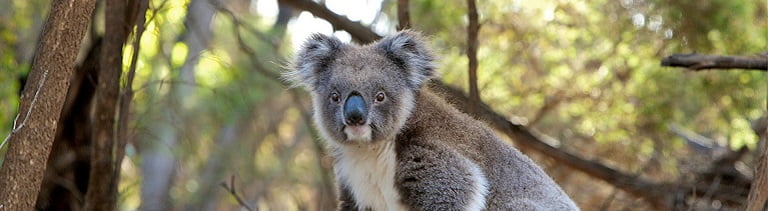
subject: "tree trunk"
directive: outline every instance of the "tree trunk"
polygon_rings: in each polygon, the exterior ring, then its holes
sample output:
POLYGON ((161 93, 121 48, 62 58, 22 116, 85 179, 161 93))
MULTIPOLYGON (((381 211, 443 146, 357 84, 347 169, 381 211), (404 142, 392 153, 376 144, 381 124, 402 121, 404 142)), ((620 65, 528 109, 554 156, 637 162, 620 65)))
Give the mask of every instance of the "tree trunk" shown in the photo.
POLYGON ((768 210, 768 127, 762 126, 764 128, 755 128, 758 130, 763 130, 758 133, 762 143, 758 145, 762 153, 756 162, 755 172, 755 176, 751 185, 751 190, 748 197, 748 201, 746 211, 763 211, 768 210))
POLYGON ((101 55, 99 75, 96 91, 92 136, 93 140, 91 159, 91 169, 88 188, 85 198, 85 210, 115 210, 116 194, 113 193, 110 176, 113 171, 112 156, 115 139, 114 129, 116 108, 119 90, 119 82, 122 66, 122 47, 127 35, 127 23, 125 13, 126 6, 124 1, 116 0, 107 0, 105 10, 105 33, 101 55))
POLYGON ((144 16, 144 11, 139 9, 139 0, 126 1, 122 0, 107 0, 105 6, 105 31, 100 59, 100 67, 95 99, 92 126, 92 134, 93 142, 91 158, 91 170, 88 185, 88 191, 85 197, 85 210, 116 210, 118 176, 114 172, 119 172, 115 156, 116 152, 124 150, 116 147, 117 140, 116 131, 116 116, 120 87, 120 79, 122 72, 123 45, 127 42, 127 38, 136 22, 137 16, 144 16))
POLYGON ((33 63, 29 81, 26 85, 21 97, 20 111, 8 140, 9 147, 3 165, 0 169, 0 209, 11 210, 33 210, 43 177, 48 156, 50 152, 60 115, 69 85, 69 81, 73 73, 75 60, 95 6, 95 0, 54 0, 52 4, 50 14, 44 29, 33 63))
POLYGON ((101 38, 96 38, 82 64, 80 64, 70 82, 70 87, 61 113, 60 122, 49 158, 43 183, 37 200, 36 209, 45 210, 80 210, 83 205, 84 196, 87 191, 90 169, 90 156, 92 140, 91 133, 91 119, 90 114, 93 107, 93 99, 96 87, 92 81, 98 77, 99 62, 101 53, 101 38))

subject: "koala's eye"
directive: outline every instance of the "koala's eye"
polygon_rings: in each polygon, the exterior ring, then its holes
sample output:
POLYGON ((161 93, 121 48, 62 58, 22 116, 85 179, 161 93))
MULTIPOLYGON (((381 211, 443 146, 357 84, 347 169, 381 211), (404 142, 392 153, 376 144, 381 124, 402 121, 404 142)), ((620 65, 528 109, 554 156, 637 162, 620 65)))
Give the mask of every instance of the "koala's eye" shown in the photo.
POLYGON ((332 94, 331 92, 330 98, 332 101, 338 103, 340 101, 340 97, 338 93, 334 92, 332 94))
POLYGON ((383 102, 385 99, 385 94, 382 92, 378 92, 375 97, 375 101, 378 102, 383 102))

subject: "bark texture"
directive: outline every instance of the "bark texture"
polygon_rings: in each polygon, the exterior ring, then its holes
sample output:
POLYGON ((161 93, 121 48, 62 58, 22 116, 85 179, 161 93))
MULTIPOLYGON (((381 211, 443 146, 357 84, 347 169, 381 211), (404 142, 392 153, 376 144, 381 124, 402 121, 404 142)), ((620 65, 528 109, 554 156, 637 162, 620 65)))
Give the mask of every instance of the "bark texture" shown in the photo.
POLYGON ((409 0, 397 0, 397 5, 398 23, 397 30, 400 30, 407 29, 411 28, 410 15, 409 4, 409 0))
POLYGON ((26 84, 20 100, 20 111, 9 139, 9 147, 3 165, 0 169, 0 209, 7 210, 33 210, 43 178, 49 153, 50 153, 60 115, 73 73, 75 60, 95 6, 95 0, 56 0, 52 2, 49 18, 45 26, 33 62, 29 80, 26 84))
POLYGON ((70 87, 61 113, 60 122, 49 158, 44 179, 37 201, 36 210, 81 210, 84 200, 84 196, 87 191, 90 169, 90 156, 92 139, 91 134, 91 113, 95 91, 95 82, 98 77, 99 60, 101 53, 101 38, 96 38, 93 43, 84 61, 80 64, 70 82, 70 87))
POLYGON ((118 177, 115 173, 120 171, 116 163, 116 153, 125 149, 115 147, 117 142, 116 129, 117 118, 116 120, 122 70, 123 47, 131 30, 136 22, 136 17, 144 15, 143 11, 139 11, 139 0, 126 1, 122 0, 107 0, 105 6, 105 32, 101 51, 100 64, 95 99, 92 123, 93 130, 92 135, 93 141, 91 159, 91 170, 88 185, 88 190, 85 196, 84 210, 116 210, 118 177))
MULTIPOLYGON (((755 169, 755 177, 752 184, 751 190, 748 196, 747 211, 764 211, 768 210, 768 143, 766 143, 766 136, 761 136, 762 145, 760 145, 762 153, 759 157, 755 169)), ((763 133, 768 134, 768 126, 758 130, 763 130, 763 133)))
POLYGON ((677 54, 669 56, 663 59, 661 63, 662 66, 678 67, 682 67, 694 70, 717 69, 739 69, 763 71, 768 71, 768 54, 751 57, 739 56, 730 56, 708 55, 697 54, 677 54))

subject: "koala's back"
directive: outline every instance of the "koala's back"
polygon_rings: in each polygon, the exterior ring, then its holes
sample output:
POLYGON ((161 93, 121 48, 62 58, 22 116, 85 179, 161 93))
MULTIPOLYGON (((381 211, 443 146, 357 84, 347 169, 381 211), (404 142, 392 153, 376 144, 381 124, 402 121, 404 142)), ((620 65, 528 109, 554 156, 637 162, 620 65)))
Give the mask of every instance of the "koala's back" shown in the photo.
POLYGON ((398 168, 395 184, 403 196, 403 203, 413 207, 431 210, 475 210, 485 208, 489 210, 578 210, 573 201, 536 165, 529 158, 510 146, 504 143, 483 123, 453 108, 426 88, 416 95, 416 105, 405 126, 397 136, 396 141, 398 168), (441 201, 451 204, 459 203, 462 207, 452 207, 442 206, 441 201))

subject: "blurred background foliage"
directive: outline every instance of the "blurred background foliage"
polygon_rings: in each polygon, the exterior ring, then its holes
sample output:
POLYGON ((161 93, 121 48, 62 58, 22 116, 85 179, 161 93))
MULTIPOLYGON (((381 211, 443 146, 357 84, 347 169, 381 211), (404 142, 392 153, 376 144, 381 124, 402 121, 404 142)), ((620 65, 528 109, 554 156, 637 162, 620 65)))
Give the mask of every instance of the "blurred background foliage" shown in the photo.
MULTIPOLYGON (((758 139, 750 124, 766 114, 766 73, 754 71, 714 71, 692 72, 659 66, 661 57, 677 53, 697 53, 732 55, 753 55, 766 52, 768 44, 768 3, 763 0, 722 0, 688 1, 659 0, 581 1, 555 0, 529 1, 488 0, 478 2, 481 27, 479 38, 479 84, 481 99, 509 118, 560 141, 559 148, 617 169, 656 181, 680 181, 700 170, 719 153, 744 147, 754 149, 758 139), (707 137, 709 151, 694 151, 679 130, 707 137)), ((234 209, 240 206, 219 184, 234 175, 238 191, 250 205, 263 210, 325 210, 334 205, 331 164, 308 120, 309 102, 304 91, 287 89, 274 74, 283 71, 293 52, 310 32, 333 34, 349 42, 350 36, 308 13, 280 6, 275 0, 220 0, 212 15, 210 27, 190 28, 186 20, 192 15, 206 16, 187 8, 194 0, 151 0, 146 31, 142 36, 137 66, 131 140, 128 146, 120 184, 120 208, 131 211, 142 204, 142 184, 146 184, 148 163, 160 159, 170 160, 171 164, 161 169, 168 175, 170 202, 177 209, 234 209), (209 42, 201 48, 187 37, 195 33, 210 33, 209 42)), ((29 68, 49 1, 0 1, 0 54, 0 134, 9 134, 17 110, 19 89, 29 68)), ((455 0, 412 0, 410 4, 413 27, 427 35, 439 60, 443 82, 467 88, 466 31, 466 2, 455 0)), ((548 171, 584 210, 607 209, 633 209, 646 206, 644 202, 590 177, 561 167, 555 162, 523 149, 548 171)), ((368 26, 383 35, 394 32, 397 21, 395 0, 374 0, 347 2, 340 0, 324 0, 331 10, 368 26)), ((127 70, 134 47, 129 45, 124 50, 127 70)), ((752 158, 739 162, 747 171, 751 171, 752 158)), ((104 30, 95 23, 90 38, 104 30)), ((103 22, 103 17, 96 15, 95 22, 103 22)), ((103 4, 96 12, 103 14, 103 4)))

